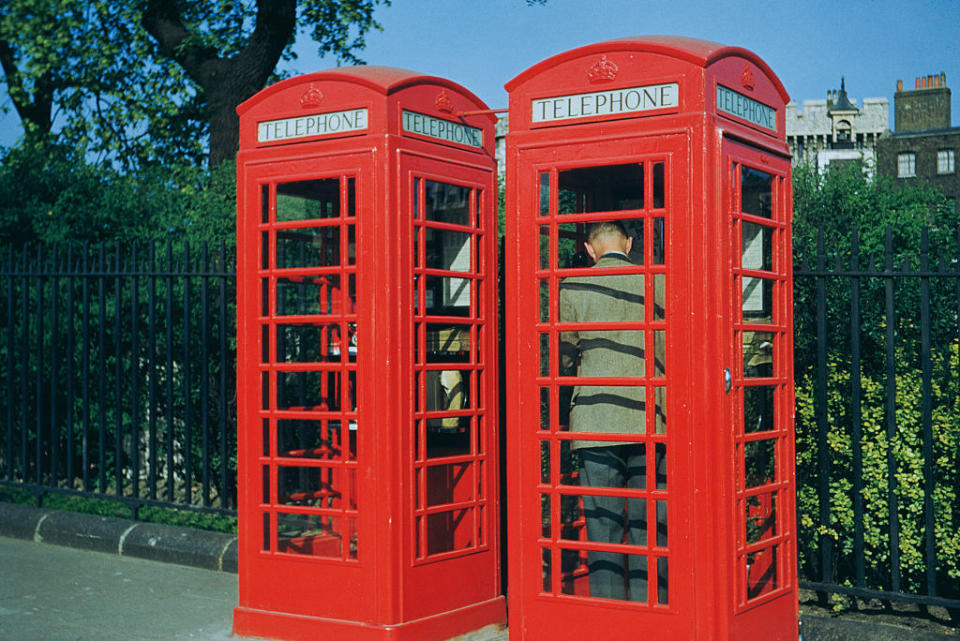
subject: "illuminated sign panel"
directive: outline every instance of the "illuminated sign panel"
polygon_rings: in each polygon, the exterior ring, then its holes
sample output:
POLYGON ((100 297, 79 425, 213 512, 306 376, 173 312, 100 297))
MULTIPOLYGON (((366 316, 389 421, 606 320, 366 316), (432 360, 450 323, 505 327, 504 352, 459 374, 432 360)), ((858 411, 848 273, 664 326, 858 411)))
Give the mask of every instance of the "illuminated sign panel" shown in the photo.
POLYGON ((366 108, 348 110, 315 114, 262 122, 258 123, 257 138, 258 143, 272 142, 325 135, 348 133, 368 129, 368 112, 366 108))
POLYGON ((479 149, 483 147, 483 133, 481 129, 462 124, 407 110, 402 111, 402 127, 403 131, 422 135, 443 141, 465 145, 479 149))
POLYGON ((532 100, 532 122, 537 123, 622 114, 629 114, 667 108, 675 108, 679 106, 679 92, 678 83, 661 84, 617 89, 595 92, 552 97, 532 100))
POLYGON ((776 133, 776 110, 744 95, 718 84, 717 89, 717 106, 718 110, 738 117, 776 133))

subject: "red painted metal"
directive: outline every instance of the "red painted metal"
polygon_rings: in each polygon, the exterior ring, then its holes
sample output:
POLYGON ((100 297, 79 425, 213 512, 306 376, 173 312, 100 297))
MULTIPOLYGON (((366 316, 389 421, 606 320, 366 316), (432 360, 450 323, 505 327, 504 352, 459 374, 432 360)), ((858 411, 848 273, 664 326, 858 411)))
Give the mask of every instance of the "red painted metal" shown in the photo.
POLYGON ((389 67, 343 68, 289 79, 267 88, 239 107, 241 148, 238 159, 238 441, 240 544, 240 597, 233 624, 237 635, 286 639, 405 640, 444 639, 506 619, 500 576, 496 345, 496 194, 493 128, 495 119, 472 93, 449 81, 389 67))
POLYGON ((768 66, 751 51, 687 38, 649 37, 604 42, 566 52, 537 64, 508 83, 510 131, 507 137, 506 355, 510 634, 511 640, 658 639, 666 641, 795 640, 798 634, 793 446, 791 211, 790 164, 784 129, 785 90, 768 66), (591 268, 583 256, 588 224, 618 220, 633 239, 629 263, 615 258, 591 268), (633 483, 595 481, 593 457, 614 447, 628 457, 633 483), (605 292, 608 308, 631 310, 617 318, 595 311, 570 313, 564 300, 576 301, 577 291, 605 292), (601 522, 585 505, 606 499, 614 506, 604 508, 627 525, 597 536, 601 522), (589 349, 606 349, 620 371, 590 371, 589 349), (582 442, 591 405, 605 407, 593 427, 595 442, 582 442), (608 407, 619 404, 635 414, 617 414, 608 407))

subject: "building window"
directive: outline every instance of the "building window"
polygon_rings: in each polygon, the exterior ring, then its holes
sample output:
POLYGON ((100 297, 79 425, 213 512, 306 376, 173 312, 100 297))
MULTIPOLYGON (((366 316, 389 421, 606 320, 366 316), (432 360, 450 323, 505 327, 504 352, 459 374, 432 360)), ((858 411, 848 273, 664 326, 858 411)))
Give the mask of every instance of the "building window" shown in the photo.
POLYGON ((955 171, 955 152, 951 149, 946 150, 939 150, 937 156, 937 174, 953 174, 955 171))
POLYGON ((914 152, 898 153, 898 177, 904 178, 907 177, 914 177, 916 174, 916 155, 914 152))

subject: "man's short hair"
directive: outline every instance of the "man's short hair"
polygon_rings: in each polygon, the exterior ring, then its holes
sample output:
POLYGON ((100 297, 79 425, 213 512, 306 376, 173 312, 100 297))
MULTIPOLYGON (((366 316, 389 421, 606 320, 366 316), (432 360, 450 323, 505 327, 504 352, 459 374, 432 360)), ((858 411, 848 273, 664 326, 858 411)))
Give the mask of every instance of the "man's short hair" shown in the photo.
POLYGON ((593 243, 595 239, 604 236, 612 235, 615 237, 629 238, 627 231, 621 222, 617 221, 604 221, 600 222, 592 223, 588 226, 587 233, 587 242, 593 243))

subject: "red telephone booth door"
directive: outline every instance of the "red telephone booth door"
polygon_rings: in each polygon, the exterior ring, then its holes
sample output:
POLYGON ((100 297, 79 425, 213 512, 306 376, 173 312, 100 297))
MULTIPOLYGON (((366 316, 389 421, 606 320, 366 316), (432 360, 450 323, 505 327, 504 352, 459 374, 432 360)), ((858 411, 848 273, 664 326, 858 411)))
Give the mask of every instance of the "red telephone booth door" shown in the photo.
POLYGON ((675 250, 690 225, 690 208, 685 199, 689 140, 684 135, 634 136, 607 141, 519 150, 517 246, 535 250, 518 250, 515 314, 506 316, 521 339, 508 367, 516 367, 520 413, 513 443, 526 459, 509 471, 520 487, 518 503, 509 510, 523 520, 511 526, 512 548, 521 550, 511 565, 511 590, 524 590, 511 611, 511 631, 529 630, 538 639, 591 639, 601 618, 606 638, 647 638, 687 640, 693 638, 691 610, 695 585, 689 536, 682 524, 692 522, 691 426, 684 414, 683 360, 690 339, 684 321, 693 302, 681 295, 692 277, 685 255, 675 250), (626 256, 589 257, 588 234, 602 223, 610 223, 627 234, 626 256))
POLYGON ((729 232, 730 272, 727 279, 730 307, 726 362, 730 364, 731 387, 728 396, 733 439, 734 508, 736 588, 734 638, 781 638, 783 622, 796 617, 796 582, 794 482, 793 409, 791 199, 790 164, 787 158, 726 139, 722 144, 725 203, 729 232))
POLYGON ((400 158, 402 212, 398 222, 408 230, 398 235, 408 240, 401 266, 411 313, 405 332, 408 341, 400 351, 407 379, 413 382, 408 399, 412 442, 401 450, 410 454, 401 464, 409 491, 404 493, 410 543, 404 604, 409 616, 427 616, 431 608, 453 610, 467 603, 490 603, 490 608, 503 608, 499 593, 497 512, 498 500, 496 413, 496 224, 494 216, 491 168, 443 161, 406 151, 400 158))
POLYGON ((350 158, 311 159, 244 165, 241 215, 249 218, 240 228, 246 234, 238 272, 246 281, 238 290, 245 299, 239 301, 240 379, 239 428, 247 434, 239 458, 241 466, 255 465, 259 469, 239 473, 263 480, 258 488, 250 484, 241 500, 248 518, 243 521, 245 549, 240 570, 241 604, 250 609, 310 615, 321 604, 335 604, 335 610, 361 619, 364 606, 373 598, 375 560, 371 556, 375 533, 371 465, 362 401, 365 391, 358 384, 370 358, 363 350, 370 329, 362 323, 366 284, 356 274, 364 221, 360 183, 373 174, 370 154, 358 154, 350 158))

